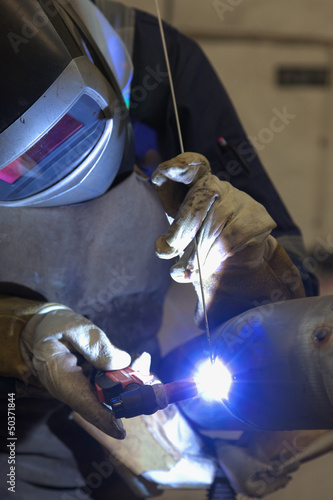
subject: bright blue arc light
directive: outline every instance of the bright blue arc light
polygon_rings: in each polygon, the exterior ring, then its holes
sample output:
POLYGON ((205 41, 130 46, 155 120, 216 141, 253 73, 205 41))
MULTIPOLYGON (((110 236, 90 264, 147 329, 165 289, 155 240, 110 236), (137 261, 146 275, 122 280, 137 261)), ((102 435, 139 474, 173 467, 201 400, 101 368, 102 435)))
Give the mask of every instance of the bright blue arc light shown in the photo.
POLYGON ((210 359, 205 360, 202 364, 200 364, 194 377, 199 393, 203 399, 210 401, 219 401, 228 399, 228 394, 231 386, 232 380, 231 374, 218 357, 212 363, 210 359))

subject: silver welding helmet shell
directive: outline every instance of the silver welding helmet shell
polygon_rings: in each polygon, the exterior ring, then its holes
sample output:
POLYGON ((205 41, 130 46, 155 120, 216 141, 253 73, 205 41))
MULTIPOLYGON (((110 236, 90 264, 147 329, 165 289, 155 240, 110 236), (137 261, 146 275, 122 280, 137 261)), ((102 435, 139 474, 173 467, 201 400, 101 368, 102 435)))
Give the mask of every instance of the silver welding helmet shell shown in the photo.
POLYGON ((68 0, 3 0, 0 10, 1 48, 5 71, 1 81, 2 111, 0 115, 0 206, 55 206, 83 202, 101 195, 106 192, 119 172, 129 171, 133 168, 134 148, 127 108, 116 78, 82 20, 74 10, 68 0))

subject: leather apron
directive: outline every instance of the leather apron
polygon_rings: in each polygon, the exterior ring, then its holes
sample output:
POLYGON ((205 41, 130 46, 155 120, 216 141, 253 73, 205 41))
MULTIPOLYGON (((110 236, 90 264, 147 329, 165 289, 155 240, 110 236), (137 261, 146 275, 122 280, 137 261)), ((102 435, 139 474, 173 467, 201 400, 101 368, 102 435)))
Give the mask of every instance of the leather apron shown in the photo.
POLYGON ((5 208, 0 206, 1 234, 0 254, 1 258, 0 281, 24 286, 44 296, 47 301, 61 303, 84 315, 104 330, 114 344, 131 353, 155 350, 155 335, 160 325, 164 295, 169 283, 169 262, 158 259, 154 250, 154 240, 167 229, 167 221, 155 192, 149 182, 133 172, 128 178, 99 198, 81 204, 57 207, 37 208, 27 207, 5 208))

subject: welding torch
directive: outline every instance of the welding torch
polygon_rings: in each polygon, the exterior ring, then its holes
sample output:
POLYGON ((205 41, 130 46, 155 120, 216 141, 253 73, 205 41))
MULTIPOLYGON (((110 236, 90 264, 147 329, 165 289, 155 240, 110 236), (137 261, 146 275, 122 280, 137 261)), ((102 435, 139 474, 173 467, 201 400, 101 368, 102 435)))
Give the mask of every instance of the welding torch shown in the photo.
POLYGON ((160 369, 172 382, 164 384, 145 380, 143 376, 131 368, 110 372, 98 372, 94 380, 100 402, 110 405, 117 418, 153 413, 173 402, 179 402, 183 415, 200 429, 223 429, 236 430, 259 429, 267 431, 333 429, 333 365, 332 361, 333 337, 333 296, 320 296, 277 302, 268 314, 266 305, 251 309, 215 329, 213 333, 214 351, 214 363, 206 356, 202 357, 203 335, 193 339, 169 353, 160 369))
POLYGON ((143 376, 129 367, 121 370, 104 372, 99 370, 95 376, 95 385, 99 401, 104 404, 110 406, 116 418, 130 418, 141 415, 149 415, 154 413, 159 410, 166 408, 169 404, 198 396, 198 390, 196 382, 194 378, 188 378, 165 384, 157 382, 146 381, 151 377, 143 376))

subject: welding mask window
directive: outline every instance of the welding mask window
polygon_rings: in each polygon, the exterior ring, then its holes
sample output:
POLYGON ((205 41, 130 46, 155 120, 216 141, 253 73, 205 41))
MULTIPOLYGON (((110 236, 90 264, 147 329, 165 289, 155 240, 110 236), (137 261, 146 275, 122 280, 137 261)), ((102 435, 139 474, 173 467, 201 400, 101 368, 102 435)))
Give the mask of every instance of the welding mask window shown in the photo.
POLYGON ((44 136, 29 149, 5 167, 0 172, 0 199, 4 201, 12 201, 26 198, 42 191, 52 186, 68 175, 80 165, 98 143, 105 129, 106 119, 99 105, 89 95, 83 95, 71 109, 44 136))

